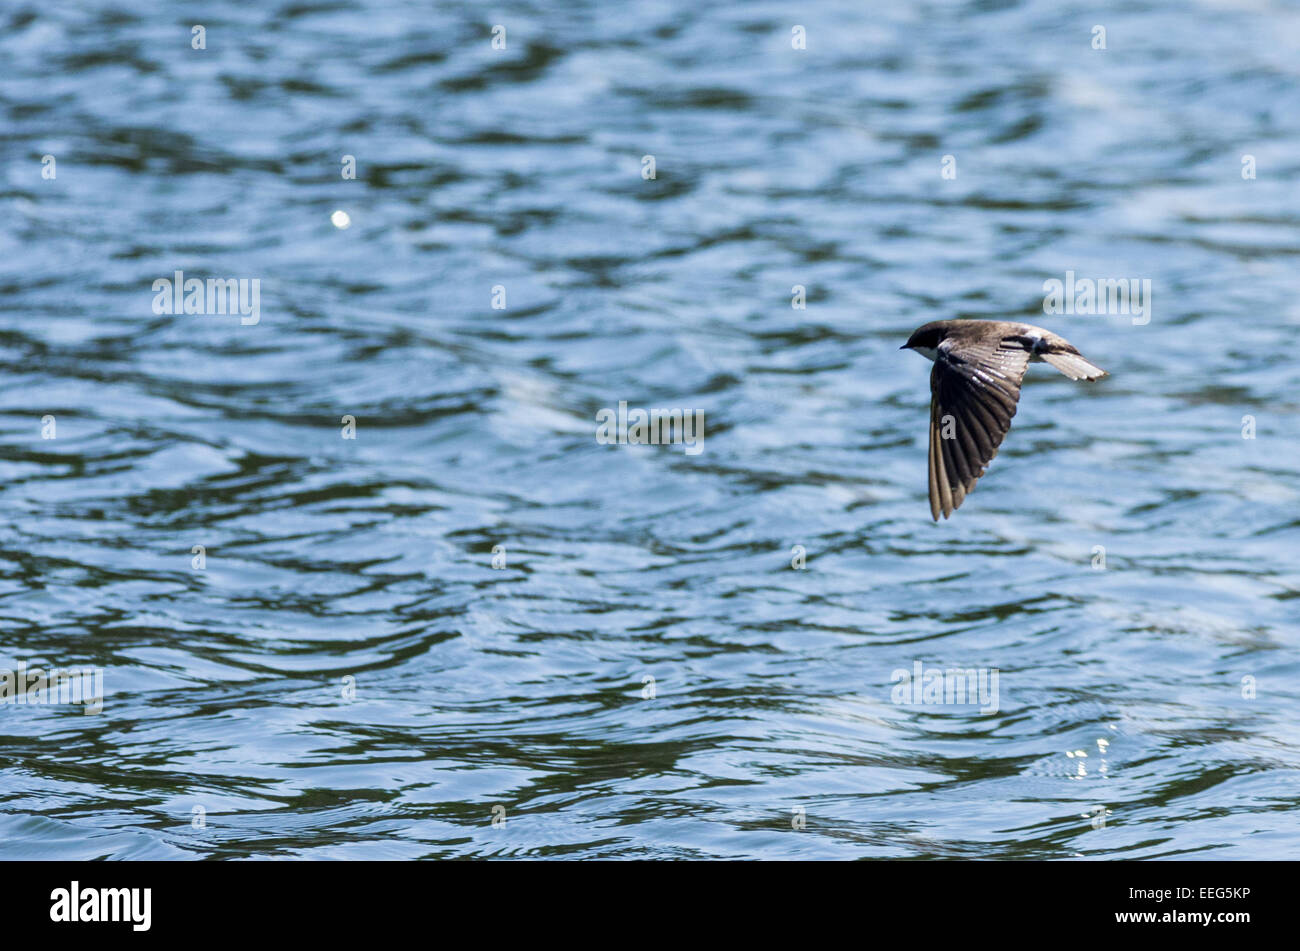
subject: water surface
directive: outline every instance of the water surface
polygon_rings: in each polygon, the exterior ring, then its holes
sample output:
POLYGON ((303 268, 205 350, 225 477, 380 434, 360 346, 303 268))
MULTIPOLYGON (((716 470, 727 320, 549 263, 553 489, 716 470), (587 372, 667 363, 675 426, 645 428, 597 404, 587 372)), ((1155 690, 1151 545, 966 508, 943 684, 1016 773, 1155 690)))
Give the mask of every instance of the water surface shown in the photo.
POLYGON ((1288 858, 1300 843, 1300 505, 1296 276, 1300 255, 1300 13, 1292 3, 1147 2, 520 3, 498 12, 471 3, 39 3, 18 0, 0 15, 0 663, 102 668, 105 707, 0 706, 0 856, 8 858, 461 857, 848 858, 1288 858), (931 522, 925 496, 929 364, 897 348, 920 323, 950 317, 1030 320, 1065 335, 1113 376, 1090 387, 1033 366, 1012 432, 986 478, 949 523, 931 522), (1043 283, 1066 274, 1152 281, 1152 317, 1043 315, 1043 283), (598 445, 595 416, 619 404, 704 411, 704 448, 598 445), (154 280, 185 275, 260 280, 260 319, 153 313, 154 280), (895 670, 996 669, 998 708, 894 703, 895 670))

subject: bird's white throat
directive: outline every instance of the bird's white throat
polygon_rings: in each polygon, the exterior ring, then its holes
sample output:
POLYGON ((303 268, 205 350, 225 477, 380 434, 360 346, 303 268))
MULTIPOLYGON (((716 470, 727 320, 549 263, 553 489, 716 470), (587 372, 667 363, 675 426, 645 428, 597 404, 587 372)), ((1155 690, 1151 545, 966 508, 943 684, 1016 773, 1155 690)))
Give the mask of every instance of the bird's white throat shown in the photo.
POLYGON ((930 348, 918 346, 911 348, 916 352, 924 356, 932 362, 936 359, 937 351, 935 348, 930 348))

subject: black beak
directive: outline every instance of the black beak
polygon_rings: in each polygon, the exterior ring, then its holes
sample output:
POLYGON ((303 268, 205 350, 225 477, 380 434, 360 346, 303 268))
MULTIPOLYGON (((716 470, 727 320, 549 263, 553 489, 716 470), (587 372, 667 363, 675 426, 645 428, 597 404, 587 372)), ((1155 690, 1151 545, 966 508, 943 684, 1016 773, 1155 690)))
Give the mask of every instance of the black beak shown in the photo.
POLYGON ((900 350, 905 349, 909 349, 909 344, 905 344, 899 348, 900 350))

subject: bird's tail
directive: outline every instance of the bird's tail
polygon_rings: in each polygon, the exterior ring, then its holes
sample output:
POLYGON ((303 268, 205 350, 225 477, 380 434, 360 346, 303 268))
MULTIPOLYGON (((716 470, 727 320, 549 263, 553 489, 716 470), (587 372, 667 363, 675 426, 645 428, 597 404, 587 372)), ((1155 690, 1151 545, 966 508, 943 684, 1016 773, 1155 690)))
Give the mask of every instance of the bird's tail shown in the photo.
POLYGON ((1108 375, 1106 371, 1095 365, 1086 359, 1076 351, 1059 350, 1055 352, 1044 352, 1040 353, 1040 357, 1072 380, 1079 380, 1094 381, 1108 375))

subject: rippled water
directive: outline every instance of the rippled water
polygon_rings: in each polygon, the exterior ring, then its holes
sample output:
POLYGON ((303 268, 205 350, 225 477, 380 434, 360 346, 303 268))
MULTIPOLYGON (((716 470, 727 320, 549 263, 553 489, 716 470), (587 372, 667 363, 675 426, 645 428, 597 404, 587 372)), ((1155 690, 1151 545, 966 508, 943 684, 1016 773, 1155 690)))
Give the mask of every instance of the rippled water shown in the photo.
POLYGON ((1290 857, 1296 850, 1300 768, 1300 453, 1297 273, 1300 256, 1300 10, 1288 3, 636 3, 294 3, 18 2, 0 13, 0 211, 0 664, 103 668, 103 712, 66 705, 0 705, 0 856, 41 858, 554 856, 629 857, 1290 857), (950 317, 1027 319, 1064 334, 1113 376, 1088 386, 1033 366, 1011 435, 978 489, 948 523, 932 523, 925 496, 929 363, 897 348, 920 323, 950 317), (1152 317, 1043 315, 1043 283, 1066 274, 1152 281, 1152 317), (599 445, 595 415, 619 404, 704 411, 704 448, 599 445), (154 280, 185 276, 260 280, 260 319, 154 313, 154 280), (895 670, 996 670, 998 709, 894 702, 895 670))

